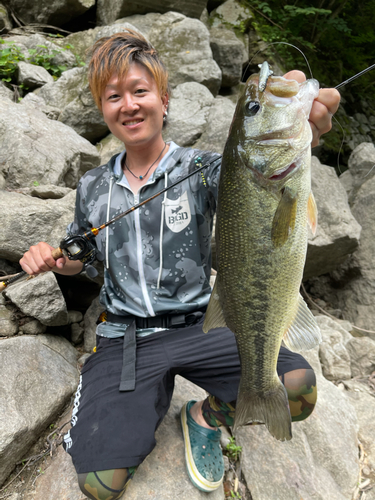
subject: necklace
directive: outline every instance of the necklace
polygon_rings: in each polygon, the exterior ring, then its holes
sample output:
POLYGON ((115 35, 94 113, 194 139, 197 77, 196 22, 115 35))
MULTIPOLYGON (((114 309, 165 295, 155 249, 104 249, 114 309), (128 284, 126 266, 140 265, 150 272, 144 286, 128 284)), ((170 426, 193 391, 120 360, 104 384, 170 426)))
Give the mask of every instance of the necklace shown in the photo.
POLYGON ((129 171, 132 176, 140 180, 142 180, 146 177, 150 170, 158 160, 159 160, 165 149, 167 144, 165 143, 164 142, 164 146, 161 152, 157 158, 150 166, 147 171, 144 175, 137 176, 131 171, 126 162, 126 157, 124 163, 125 168, 129 171))

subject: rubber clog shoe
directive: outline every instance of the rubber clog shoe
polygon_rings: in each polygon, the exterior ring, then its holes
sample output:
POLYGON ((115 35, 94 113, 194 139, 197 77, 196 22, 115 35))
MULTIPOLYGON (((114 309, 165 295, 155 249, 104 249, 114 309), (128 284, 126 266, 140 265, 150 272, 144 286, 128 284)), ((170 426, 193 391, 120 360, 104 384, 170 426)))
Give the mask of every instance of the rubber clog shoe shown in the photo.
POLYGON ((217 489, 222 484, 224 475, 224 462, 222 452, 220 445, 221 429, 213 430, 201 426, 195 422, 190 413, 190 408, 194 405, 196 401, 189 401, 182 407, 181 414, 181 422, 185 447, 185 456, 188 474, 193 484, 202 491, 207 492, 211 492, 217 489))

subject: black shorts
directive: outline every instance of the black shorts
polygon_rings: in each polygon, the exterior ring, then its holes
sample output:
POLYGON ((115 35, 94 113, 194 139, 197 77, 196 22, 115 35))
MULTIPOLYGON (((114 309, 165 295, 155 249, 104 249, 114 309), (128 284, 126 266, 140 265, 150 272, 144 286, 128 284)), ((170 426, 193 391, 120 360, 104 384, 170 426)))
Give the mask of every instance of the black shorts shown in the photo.
MULTIPOLYGON (((123 356, 123 338, 111 339, 97 336, 97 351, 88 359, 83 368, 75 399, 72 421, 73 427, 65 437, 64 447, 72 457, 77 473, 138 466, 155 447, 155 432, 168 410, 173 392, 175 375, 180 375, 225 402, 230 402, 236 399, 240 376, 240 365, 235 338, 232 332, 226 328, 215 329, 206 334, 202 332, 203 318, 196 324, 188 327, 158 332, 142 338, 137 337, 136 386, 134 391, 119 392, 119 387, 123 356)), ((301 368, 312 368, 303 357, 282 347, 278 358, 277 369, 279 375, 301 368)))

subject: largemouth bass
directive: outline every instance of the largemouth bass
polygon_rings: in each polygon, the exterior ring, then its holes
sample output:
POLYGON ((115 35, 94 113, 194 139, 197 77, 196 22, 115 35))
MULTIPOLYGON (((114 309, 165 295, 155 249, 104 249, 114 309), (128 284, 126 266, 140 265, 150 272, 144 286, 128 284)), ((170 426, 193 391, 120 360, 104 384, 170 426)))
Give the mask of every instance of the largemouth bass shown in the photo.
POLYGON ((207 311, 203 329, 206 332, 215 327, 226 326, 235 334, 241 363, 241 376, 236 407, 234 429, 250 422, 263 422, 274 437, 280 440, 291 440, 291 420, 286 390, 275 371, 282 339, 290 350, 310 349, 321 341, 320 332, 313 316, 299 293, 307 247, 307 223, 315 232, 316 224, 316 206, 311 191, 310 167, 312 135, 308 119, 313 100, 318 94, 319 85, 315 79, 302 83, 269 74, 265 80, 263 67, 260 74, 250 76, 238 102, 223 155, 219 185, 216 230, 217 260, 217 277, 207 311))

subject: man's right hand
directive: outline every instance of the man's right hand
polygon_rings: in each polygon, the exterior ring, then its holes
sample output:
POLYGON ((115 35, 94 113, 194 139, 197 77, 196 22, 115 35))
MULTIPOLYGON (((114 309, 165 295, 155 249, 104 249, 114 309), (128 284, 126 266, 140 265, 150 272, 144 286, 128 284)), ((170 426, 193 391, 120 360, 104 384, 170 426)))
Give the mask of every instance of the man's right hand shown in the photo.
POLYGON ((50 245, 44 242, 41 242, 36 245, 31 246, 21 259, 20 264, 23 270, 30 275, 34 275, 49 271, 53 271, 60 274, 69 275, 77 274, 81 271, 83 264, 79 261, 71 261, 64 257, 58 258, 56 261, 52 256, 52 251, 55 249, 50 245))

